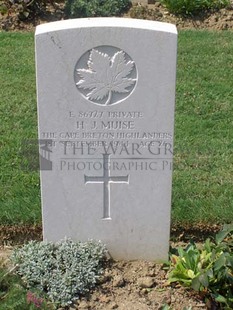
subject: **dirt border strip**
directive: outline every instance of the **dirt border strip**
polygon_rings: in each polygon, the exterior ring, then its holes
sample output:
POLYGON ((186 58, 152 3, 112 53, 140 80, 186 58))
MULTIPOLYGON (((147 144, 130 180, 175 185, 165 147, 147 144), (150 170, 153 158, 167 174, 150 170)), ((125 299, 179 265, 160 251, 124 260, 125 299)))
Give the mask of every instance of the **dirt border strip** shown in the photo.
MULTIPOLYGON (((0 246, 9 245, 13 245, 22 244, 31 240, 35 240, 42 241, 42 225, 40 224, 32 225, 28 224, 26 225, 0 225, 0 246)), ((219 224, 208 225, 204 223, 200 223, 192 226, 188 225, 173 225, 171 229, 171 241, 181 241, 188 242, 190 239, 196 242, 200 242, 204 240, 209 237, 212 237, 223 227, 219 224)))

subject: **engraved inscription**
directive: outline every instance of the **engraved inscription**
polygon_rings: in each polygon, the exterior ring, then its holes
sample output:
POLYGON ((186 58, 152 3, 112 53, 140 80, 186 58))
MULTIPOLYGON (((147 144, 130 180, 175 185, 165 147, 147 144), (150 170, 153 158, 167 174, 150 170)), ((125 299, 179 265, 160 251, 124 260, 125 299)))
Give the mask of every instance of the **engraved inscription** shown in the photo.
POLYGON ((103 183, 103 219, 111 219, 110 212, 110 183, 125 183, 129 184, 129 175, 125 176, 110 176, 110 168, 109 170, 110 164, 110 154, 103 154, 103 176, 88 176, 84 175, 85 183, 103 183))
POLYGON ((118 103, 126 99, 131 94, 135 87, 137 79, 136 67, 134 61, 123 51, 113 47, 97 47, 87 52, 88 56, 87 62, 79 61, 76 66, 75 75, 75 81, 78 89, 86 99, 94 103, 106 106, 118 103), (108 51, 108 53, 104 51, 108 51))

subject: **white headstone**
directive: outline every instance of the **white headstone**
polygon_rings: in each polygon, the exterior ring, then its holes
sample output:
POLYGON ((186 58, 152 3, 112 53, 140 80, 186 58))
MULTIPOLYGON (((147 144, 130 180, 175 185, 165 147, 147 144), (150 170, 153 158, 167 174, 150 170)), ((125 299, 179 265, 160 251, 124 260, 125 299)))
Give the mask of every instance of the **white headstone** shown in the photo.
POLYGON ((51 23, 38 26, 36 30, 36 52, 41 170, 42 203, 43 211, 43 232, 45 240, 54 241, 67 237, 77 240, 97 239, 106 244, 111 255, 116 259, 131 259, 162 260, 167 259, 169 244, 171 196, 173 130, 174 116, 177 34, 176 27, 170 24, 148 21, 114 18, 98 18, 94 19, 78 19, 51 23))

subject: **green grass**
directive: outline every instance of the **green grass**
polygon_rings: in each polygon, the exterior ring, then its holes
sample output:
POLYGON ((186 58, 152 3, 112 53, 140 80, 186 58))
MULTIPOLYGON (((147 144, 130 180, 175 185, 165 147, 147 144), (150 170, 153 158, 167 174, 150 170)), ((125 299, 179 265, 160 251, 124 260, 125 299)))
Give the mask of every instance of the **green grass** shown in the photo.
MULTIPOLYGON (((172 218, 174 223, 220 223, 233 221, 233 186, 232 181, 233 169, 232 148, 233 134, 232 125, 233 111, 232 107, 233 89, 232 75, 233 63, 233 45, 232 32, 181 31, 179 35, 177 85, 175 128, 175 149, 173 187, 172 218)), ((41 219, 39 184, 39 172, 32 172, 22 171, 21 166, 22 157, 20 153, 22 139, 37 139, 36 95, 35 80, 33 34, 9 33, 0 33, 0 47, 1 131, 3 135, 1 142, 1 177, 0 224, 39 223, 41 219)))
POLYGON ((217 222, 228 222, 233 220, 233 183, 232 179, 233 171, 232 145, 233 137, 233 110, 232 106, 233 92, 233 81, 232 77, 233 61, 233 45, 232 32, 185 31, 180 33, 179 39, 178 56, 177 89, 175 128, 175 151, 173 187, 173 222, 202 222, 206 223, 217 222))
POLYGON ((1 142, 1 156, 0 160, 1 168, 0 180, 1 184, 0 189, 0 223, 18 224, 25 223, 35 223, 41 220, 39 185, 39 179, 38 172, 28 172, 21 169, 22 163, 21 148, 22 140, 27 139, 37 139, 37 121, 36 98, 34 55, 33 34, 5 33, 0 33, 0 79, 1 91, 0 98, 1 131, 2 135, 1 142))
POLYGON ((22 286, 21 282, 20 277, 10 274, 6 276, 4 275, 7 273, 7 269, 0 266, 0 310, 16 310, 20 309, 24 310, 29 308, 26 301, 26 289, 22 286))

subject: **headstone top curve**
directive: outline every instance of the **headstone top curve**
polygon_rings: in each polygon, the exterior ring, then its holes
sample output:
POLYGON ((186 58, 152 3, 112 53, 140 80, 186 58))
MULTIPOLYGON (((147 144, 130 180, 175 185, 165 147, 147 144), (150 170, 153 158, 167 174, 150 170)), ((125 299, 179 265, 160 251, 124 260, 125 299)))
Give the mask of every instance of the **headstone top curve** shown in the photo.
POLYGON ((110 17, 100 18, 87 18, 71 19, 53 22, 42 24, 37 26, 36 29, 35 35, 39 35, 41 34, 55 31, 72 29, 79 28, 115 27, 120 27, 137 29, 141 29, 165 32, 177 34, 177 30, 175 25, 167 23, 162 22, 145 20, 125 18, 120 18, 110 17))

